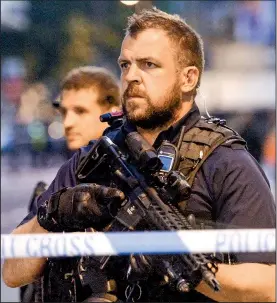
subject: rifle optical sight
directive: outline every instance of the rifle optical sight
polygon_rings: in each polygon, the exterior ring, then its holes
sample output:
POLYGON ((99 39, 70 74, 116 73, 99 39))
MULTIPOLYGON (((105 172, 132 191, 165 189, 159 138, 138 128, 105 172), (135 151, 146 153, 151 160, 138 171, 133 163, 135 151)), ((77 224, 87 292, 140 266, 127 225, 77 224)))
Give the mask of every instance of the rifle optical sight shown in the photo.
POLYGON ((161 169, 163 165, 157 154, 155 150, 139 133, 135 132, 130 132, 126 137, 125 142, 127 145, 134 159, 143 171, 147 169, 149 171, 157 171, 161 169))

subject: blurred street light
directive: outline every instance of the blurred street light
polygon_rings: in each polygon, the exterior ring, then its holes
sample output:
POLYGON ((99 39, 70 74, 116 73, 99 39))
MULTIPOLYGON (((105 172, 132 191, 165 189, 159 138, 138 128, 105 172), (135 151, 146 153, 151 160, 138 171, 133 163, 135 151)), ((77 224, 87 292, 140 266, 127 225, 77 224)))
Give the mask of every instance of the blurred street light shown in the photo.
POLYGON ((139 0, 135 1, 129 0, 125 0, 127 1, 119 1, 122 3, 128 6, 131 6, 136 4, 140 1, 139 0))
POLYGON ((150 0, 133 1, 129 0, 128 2, 128 0, 124 1, 121 0, 120 2, 128 6, 132 6, 135 5, 135 12, 138 13, 142 10, 144 9, 148 9, 152 8, 153 3, 152 2, 154 1, 150 0))

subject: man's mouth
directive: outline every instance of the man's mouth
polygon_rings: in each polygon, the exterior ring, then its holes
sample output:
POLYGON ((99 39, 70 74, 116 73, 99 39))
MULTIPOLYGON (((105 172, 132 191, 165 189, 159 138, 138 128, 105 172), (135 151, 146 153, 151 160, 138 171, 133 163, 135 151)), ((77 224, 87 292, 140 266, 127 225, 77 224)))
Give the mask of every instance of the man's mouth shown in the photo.
POLYGON ((126 99, 137 98, 145 98, 143 96, 137 95, 130 95, 126 97, 128 98, 126 99))
POLYGON ((68 134, 66 135, 67 139, 72 140, 76 139, 79 135, 77 134, 68 134))

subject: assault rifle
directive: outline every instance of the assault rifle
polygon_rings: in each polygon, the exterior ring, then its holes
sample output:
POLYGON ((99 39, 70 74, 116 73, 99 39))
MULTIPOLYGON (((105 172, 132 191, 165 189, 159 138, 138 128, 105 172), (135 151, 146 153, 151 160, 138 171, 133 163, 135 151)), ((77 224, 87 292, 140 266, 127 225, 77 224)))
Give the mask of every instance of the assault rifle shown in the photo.
MULTIPOLYGON (((171 230, 192 229, 191 225, 186 218, 173 203, 178 200, 185 198, 190 194, 191 190, 183 175, 179 172, 174 170, 165 174, 161 174, 162 163, 153 147, 148 144, 137 132, 132 132, 127 135, 125 142, 128 147, 128 153, 124 154, 119 148, 110 138, 103 136, 97 141, 87 155, 80 164, 77 170, 76 175, 80 182, 92 182, 99 183, 101 176, 105 180, 111 180, 115 186, 124 192, 126 198, 118 211, 110 204, 110 211, 114 218, 112 222, 106 230, 111 231, 132 231, 139 228, 140 224, 145 222, 150 230, 171 230)), ((168 283, 180 292, 187 292, 195 287, 189 278, 193 275, 198 277, 198 281, 203 280, 215 291, 220 291, 220 286, 215 277, 217 270, 217 266, 203 254, 180 254, 173 257, 178 266, 173 265, 169 258, 152 255, 147 258, 148 263, 159 264, 158 270, 166 279, 168 283)), ((110 256, 101 258, 101 267, 104 268, 110 256)))

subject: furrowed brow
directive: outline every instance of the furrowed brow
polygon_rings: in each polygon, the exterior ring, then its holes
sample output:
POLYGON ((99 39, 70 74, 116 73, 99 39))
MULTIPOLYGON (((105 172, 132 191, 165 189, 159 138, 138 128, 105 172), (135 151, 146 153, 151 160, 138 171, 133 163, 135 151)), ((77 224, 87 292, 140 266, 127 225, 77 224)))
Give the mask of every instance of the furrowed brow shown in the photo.
POLYGON ((119 57, 117 63, 118 61, 118 65, 119 64, 123 62, 130 62, 130 61, 121 57, 119 57))
POLYGON ((142 58, 137 58, 136 61, 140 62, 151 61, 158 62, 158 60, 152 57, 140 57, 142 58))

